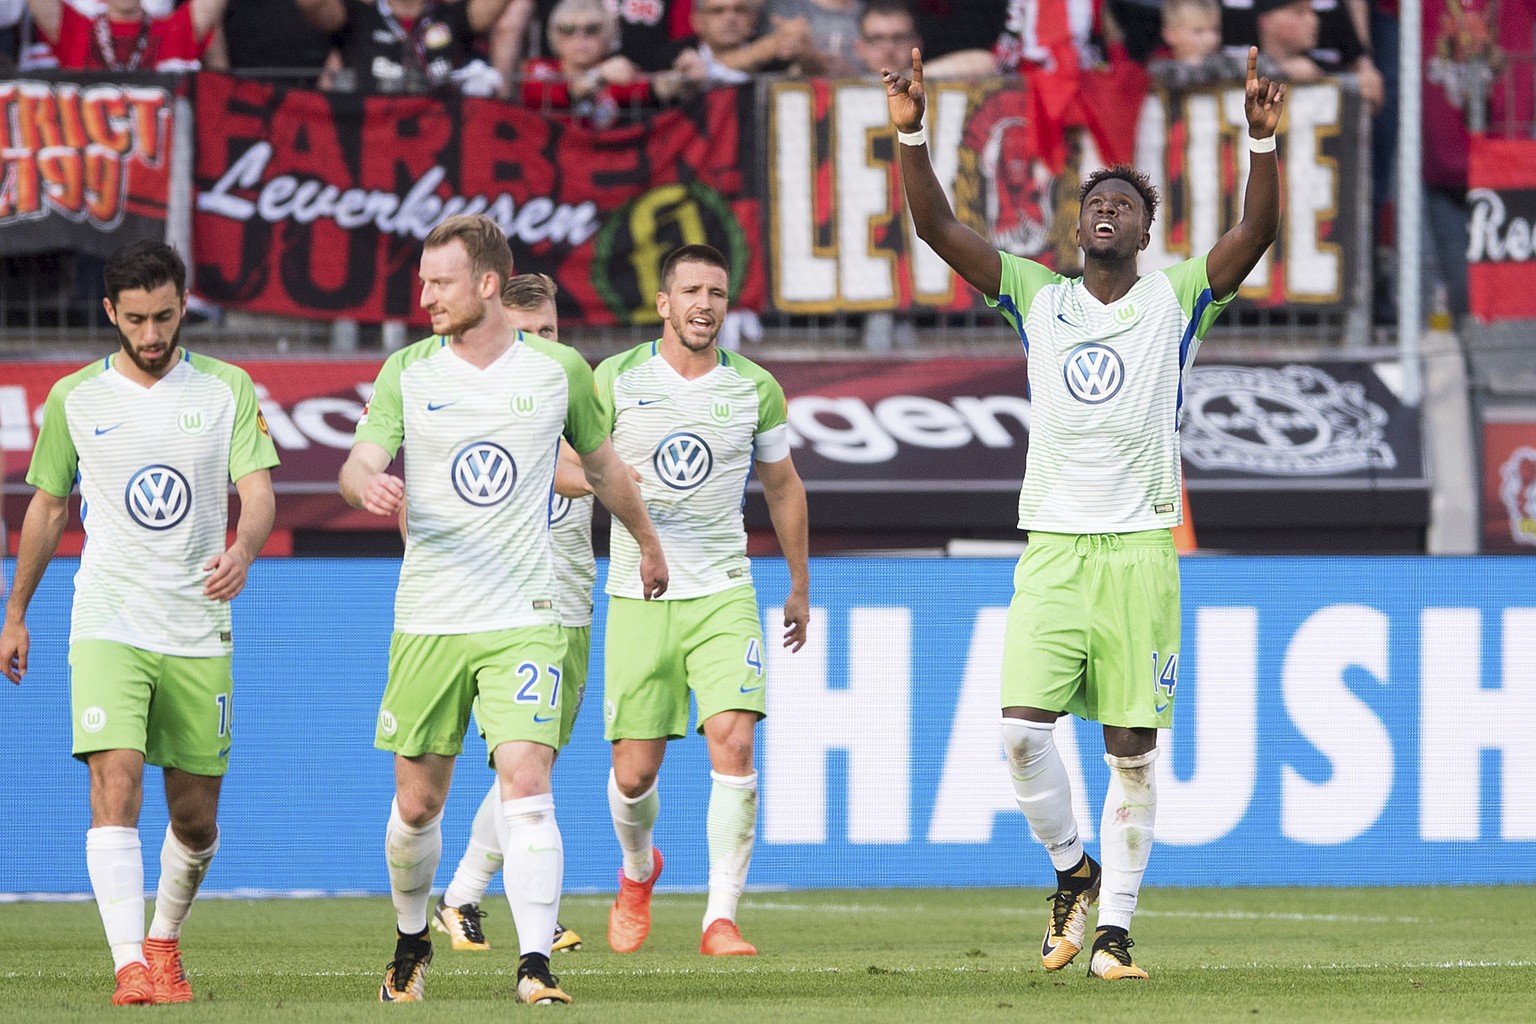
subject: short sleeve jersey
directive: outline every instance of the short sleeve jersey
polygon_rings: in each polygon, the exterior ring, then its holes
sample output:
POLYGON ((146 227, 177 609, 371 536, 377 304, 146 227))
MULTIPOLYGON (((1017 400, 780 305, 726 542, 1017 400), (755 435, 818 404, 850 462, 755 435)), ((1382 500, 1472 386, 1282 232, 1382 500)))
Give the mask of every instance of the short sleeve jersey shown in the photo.
POLYGON ((607 437, 594 395, 591 369, 575 349, 522 333, 516 342, 491 365, 481 370, 457 355, 446 337, 430 336, 393 354, 382 367, 356 432, 356 441, 378 444, 392 457, 404 446, 408 538, 396 596, 395 630, 422 635, 464 634, 559 622, 550 535, 550 515, 558 442, 563 433, 579 454, 591 452, 607 437))
POLYGON ((590 495, 570 500, 555 493, 550 508, 551 539, 554 551, 554 567, 556 586, 556 605, 562 627, 590 626, 592 622, 592 596, 596 578, 596 564, 592 544, 592 521, 595 499, 590 495))
MULTIPOLYGON (((599 398, 618 455, 641 474, 641 491, 666 557, 671 580, 663 599, 684 599, 704 596, 752 583, 742 513, 745 489, 754 461, 777 462, 789 456, 785 399, 782 389, 768 372, 734 352, 719 351, 719 362, 711 371, 692 381, 683 377, 659 354, 659 342, 650 342, 605 360, 596 371, 599 398)), ((639 547, 626 530, 614 530, 611 542, 611 561, 606 587, 608 595, 643 598, 639 547)))
POLYGON ((86 539, 76 580, 70 641, 110 640, 157 653, 187 657, 218 657, 231 652, 231 605, 204 596, 205 563, 225 550, 230 482, 279 463, 260 411, 249 374, 228 363, 183 351, 181 360, 151 387, 145 388, 113 368, 121 354, 104 358, 61 379, 51 390, 26 480, 54 497, 65 497, 78 478, 86 539))
POLYGON ((197 39, 190 4, 179 7, 165 17, 143 21, 106 21, 107 34, 112 48, 110 63, 103 53, 96 20, 85 16, 65 2, 60 4, 59 39, 51 41, 61 69, 94 70, 127 69, 145 71, 196 68, 213 34, 197 39))
POLYGON ((1002 273, 999 295, 987 298, 1018 332, 1026 351, 1032 413, 1027 467, 1019 504, 1019 529, 1072 533, 1128 532, 1172 527, 1182 521, 1180 448, 1178 430, 1186 375, 1203 337, 1232 296, 1213 298, 1203 256, 1141 277, 1119 301, 1106 305, 1089 293, 1081 278, 1066 278, 1035 262, 1001 251, 1002 273))

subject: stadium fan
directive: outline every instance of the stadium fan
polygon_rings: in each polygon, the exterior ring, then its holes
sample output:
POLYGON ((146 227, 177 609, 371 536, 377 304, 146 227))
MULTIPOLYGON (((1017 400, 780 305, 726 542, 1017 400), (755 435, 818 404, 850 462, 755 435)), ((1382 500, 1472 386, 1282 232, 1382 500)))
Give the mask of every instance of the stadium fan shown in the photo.
POLYGON ((817 74, 824 69, 812 38, 808 22, 804 18, 774 19, 765 31, 759 31, 763 18, 763 0, 695 0, 690 21, 695 35, 687 41, 702 61, 707 85, 729 85, 747 82, 756 74, 817 74))
POLYGON ((450 89, 472 95, 491 96, 502 86, 500 76, 473 49, 478 38, 495 26, 509 0, 295 0, 302 15, 316 29, 331 34, 344 74, 336 88, 358 88, 370 92, 413 93, 450 89))
POLYGON ((524 105, 547 113, 568 114, 576 121, 600 128, 611 127, 626 112, 639 112, 658 101, 670 102, 684 96, 704 75, 697 62, 683 62, 691 71, 671 69, 647 76, 633 61, 617 52, 618 20, 603 0, 561 0, 553 10, 549 27, 553 57, 531 59, 522 68, 522 98, 524 105))
MULTIPOLYGON (((909 72, 912 49, 924 47, 924 40, 917 30, 914 14, 907 0, 869 0, 860 15, 858 33, 854 46, 863 73, 877 76, 887 69, 903 73, 909 72)), ((931 79, 977 79, 998 74, 996 59, 990 49, 972 48, 948 53, 925 63, 925 75, 931 79)))
POLYGON ((1103 896, 1091 948, 1090 974, 1108 980, 1147 978, 1131 956, 1130 927, 1155 833, 1157 730, 1171 726, 1180 642, 1178 561, 1169 528, 1181 522, 1179 417, 1184 380, 1203 336, 1277 236, 1280 186, 1274 140, 1286 88, 1256 75, 1257 49, 1250 49, 1244 90, 1250 164, 1242 218, 1206 255, 1142 276, 1137 255, 1148 245, 1158 197, 1147 176, 1124 165, 1094 171, 1081 186, 1077 241, 1083 252, 1084 276, 1073 279, 999 249, 956 218, 930 163, 923 119, 926 104, 921 60, 915 57, 912 77, 886 75, 889 113, 897 130, 904 192, 919 236, 1006 318, 1025 345, 1033 413, 1030 457, 1021 489, 1018 528, 1028 531, 1028 546, 1019 563, 1004 637, 1001 690, 1002 734, 1016 800, 1056 870, 1056 890, 1042 948, 1043 967, 1060 971, 1084 948, 1090 907, 1103 896), (1054 739, 1058 720, 1066 714, 1101 722, 1110 774, 1100 829, 1100 862, 1088 856, 1078 831, 1068 773, 1054 739))
MULTIPOLYGON (((1180 90, 1242 80, 1245 70, 1242 61, 1221 47, 1221 8, 1219 0, 1164 0, 1161 9, 1163 46, 1148 62, 1148 72, 1153 82, 1166 89, 1180 90)), ((1279 71, 1261 50, 1259 69, 1261 76, 1279 79, 1279 71)))
POLYGON ((142 0, 107 0, 88 15, 63 0, 27 0, 38 30, 49 43, 61 69, 135 72, 197 70, 224 15, 227 0, 192 0, 161 15, 153 14, 142 0))
POLYGON ((219 845, 218 802, 231 748, 231 600, 241 592, 275 521, 270 468, 279 463, 249 376, 240 368, 181 349, 180 330, 186 311, 186 267, 164 243, 135 242, 105 262, 105 309, 119 336, 120 350, 63 378, 51 389, 26 481, 36 487, 23 524, 13 586, 0 636, 0 672, 18 684, 28 669, 27 608, 68 523, 68 496, 78 478, 87 540, 76 580, 69 653, 73 752, 89 770, 91 825, 85 836, 86 865, 116 971, 113 1005, 188 1002, 194 997, 181 962, 180 931, 219 845), (143 855, 138 827, 145 763, 161 766, 170 821, 163 841, 154 915, 146 938, 143 855), (226 546, 229 480, 239 495, 240 511, 233 542, 226 546))
POLYGON ((863 0, 767 0, 765 9, 771 23, 778 21, 803 21, 807 26, 815 55, 811 60, 815 68, 806 72, 830 77, 858 74, 862 66, 855 49, 863 0))

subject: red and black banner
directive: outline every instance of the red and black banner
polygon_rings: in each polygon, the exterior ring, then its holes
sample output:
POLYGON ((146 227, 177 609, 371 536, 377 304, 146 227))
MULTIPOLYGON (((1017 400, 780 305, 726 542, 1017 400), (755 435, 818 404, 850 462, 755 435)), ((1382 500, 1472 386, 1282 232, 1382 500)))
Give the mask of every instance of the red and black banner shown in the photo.
POLYGON ((418 307, 417 268, 422 238, 446 215, 483 212, 496 219, 511 240, 517 272, 546 272, 558 282, 560 313, 591 325, 654 321, 660 261, 675 246, 704 241, 726 252, 735 268, 733 303, 761 309, 765 293, 763 267, 751 257, 759 242, 758 154, 751 88, 714 90, 687 106, 658 113, 642 124, 596 132, 511 105, 484 99, 371 96, 320 92, 211 74, 198 76, 195 240, 197 290, 212 301, 252 310, 297 316, 426 322, 418 307))
POLYGON ((134 239, 165 239, 173 155, 175 91, 155 77, 141 77, 129 85, 85 77, 78 80, 0 80, 0 255, 19 255, 66 249, 104 257, 134 239))
MULTIPOLYGON (((1025 84, 1015 78, 978 83, 928 82, 927 148, 935 173, 958 217, 995 247, 1070 274, 1080 272, 1081 252, 1077 243, 1078 189, 1085 175, 1129 151, 1163 195, 1139 264, 1143 274, 1207 252, 1241 217, 1248 165, 1242 87, 1151 93, 1125 117, 1099 120, 1126 133, 1113 155, 1096 147, 1092 132, 1075 132, 1059 174, 1025 84)), ((916 236, 902 196, 896 144, 881 85, 864 81, 779 81, 764 86, 769 128, 767 233, 773 308, 790 313, 821 314, 852 310, 982 309, 981 300, 916 236)), ((1359 139, 1364 116, 1359 94, 1331 81, 1291 88, 1286 130, 1278 136, 1282 189, 1280 236, 1239 290, 1240 305, 1342 311, 1367 264, 1362 217, 1370 194, 1359 139)))
POLYGON ((1518 319, 1536 319, 1536 289, 1530 285, 1536 273, 1536 145, 1536 141, 1497 139, 1475 136, 1470 140, 1468 205, 1469 209, 1468 272, 1470 312, 1482 322, 1518 319))

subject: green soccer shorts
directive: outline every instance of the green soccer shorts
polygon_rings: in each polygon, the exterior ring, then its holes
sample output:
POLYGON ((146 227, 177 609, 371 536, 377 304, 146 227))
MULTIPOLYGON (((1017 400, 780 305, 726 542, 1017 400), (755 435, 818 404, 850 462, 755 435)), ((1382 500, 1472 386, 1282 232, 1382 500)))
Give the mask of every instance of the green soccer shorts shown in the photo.
POLYGON ((123 749, 140 751, 147 763, 203 776, 222 776, 227 772, 232 732, 232 689, 231 656, 183 657, 153 652, 112 640, 80 640, 69 645, 74 756, 82 760, 99 751, 123 749))
POLYGON ((512 741, 531 741, 559 749, 567 702, 576 703, 574 688, 566 687, 563 666, 567 639, 559 626, 541 625, 486 632, 448 635, 393 634, 391 641, 388 678, 377 723, 375 746, 408 757, 428 753, 454 757, 461 753, 472 707, 487 745, 488 764, 497 745, 512 741))
POLYGON ((567 643, 563 666, 564 678, 562 686, 567 690, 567 699, 562 700, 562 719, 560 745, 562 749, 570 740, 584 698, 589 669, 591 641, 591 626, 571 627, 561 627, 567 643))
POLYGON ((687 733, 690 690, 697 706, 698 732, 709 718, 723 711, 749 711, 760 719, 766 716, 763 630, 753 587, 743 586, 699 598, 648 601, 610 596, 605 641, 605 737, 609 739, 679 739, 687 733))
POLYGON ((1066 713, 1114 727, 1165 728, 1171 726, 1181 633, 1178 561, 1169 530, 1155 530, 1135 533, 1074 535, 1033 532, 1015 571, 1015 593, 1008 612, 1002 663, 1001 707, 1028 707, 1066 713))

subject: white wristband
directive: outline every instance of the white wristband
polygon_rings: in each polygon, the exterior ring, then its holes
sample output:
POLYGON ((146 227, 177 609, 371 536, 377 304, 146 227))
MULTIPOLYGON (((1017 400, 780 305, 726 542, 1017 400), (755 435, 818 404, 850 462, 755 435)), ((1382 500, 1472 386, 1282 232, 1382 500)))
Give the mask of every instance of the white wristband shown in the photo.
POLYGON ((1270 153, 1276 151, 1276 139, 1274 135, 1264 138, 1255 138, 1251 136, 1247 136, 1247 143, 1249 151, 1253 153, 1270 153))
POLYGON ((928 140, 925 126, 921 125, 915 132, 907 132, 898 130, 897 137, 899 143, 908 146, 921 146, 927 144, 928 140))

